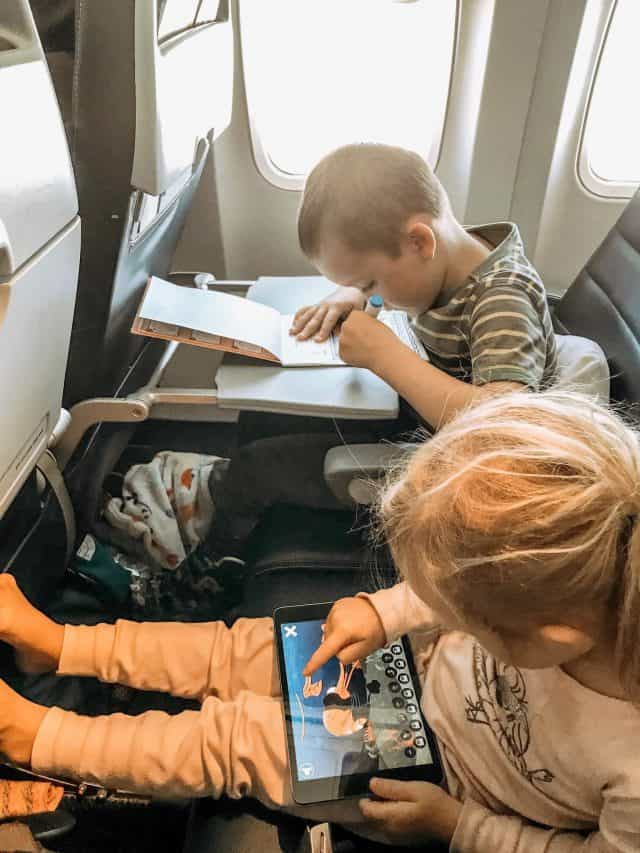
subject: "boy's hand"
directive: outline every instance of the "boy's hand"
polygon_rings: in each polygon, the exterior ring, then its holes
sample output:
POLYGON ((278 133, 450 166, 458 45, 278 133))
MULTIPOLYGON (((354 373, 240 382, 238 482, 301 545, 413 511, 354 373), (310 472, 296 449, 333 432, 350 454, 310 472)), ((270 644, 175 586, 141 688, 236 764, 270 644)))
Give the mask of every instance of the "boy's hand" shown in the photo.
POLYGON ((323 642, 311 657, 303 671, 304 676, 311 675, 333 657, 337 656, 340 661, 345 664, 364 658, 385 645, 386 637, 384 629, 376 611, 366 598, 354 598, 343 598, 334 604, 326 619, 323 642))
POLYGON ((340 287, 333 293, 315 305, 303 307, 296 312, 290 331, 290 335, 294 335, 300 340, 306 340, 313 336, 318 343, 327 339, 339 322, 349 316, 354 309, 363 309, 366 300, 361 291, 353 287, 340 287))
POLYGON ((384 835, 390 843, 413 846, 422 845, 435 838, 449 845, 455 831, 462 805, 440 788, 428 782, 405 782, 387 779, 373 778, 370 783, 371 792, 380 800, 365 799, 360 801, 360 808, 368 823, 384 835))
POLYGON ((343 361, 352 366, 369 368, 374 371, 380 360, 387 356, 391 348, 398 344, 404 346, 398 338, 385 324, 363 312, 359 311, 351 314, 342 325, 339 338, 339 354, 343 361))

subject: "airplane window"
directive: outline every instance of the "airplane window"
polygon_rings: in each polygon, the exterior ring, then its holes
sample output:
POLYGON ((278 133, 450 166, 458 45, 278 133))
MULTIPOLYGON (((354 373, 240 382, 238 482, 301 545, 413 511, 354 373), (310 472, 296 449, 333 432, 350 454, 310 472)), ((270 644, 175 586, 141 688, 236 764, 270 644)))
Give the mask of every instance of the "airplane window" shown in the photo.
POLYGON ((158 0, 158 18, 159 22, 158 35, 159 42, 172 35, 190 28, 194 26, 198 5, 198 0, 158 0))
POLYGON ((228 9, 228 0, 186 0, 156 0, 158 7, 158 38, 160 42, 177 34, 201 25, 214 22, 218 19, 223 5, 228 9))
POLYGON ((640 182, 640 113, 633 105, 633 99, 629 100, 628 94, 640 76, 640 54, 637 43, 637 34, 640 29, 640 3, 636 0, 618 0, 611 19, 593 88, 584 134, 580 167, 581 176, 589 188, 604 195, 631 196, 636 184, 640 182))
POLYGON ((219 12, 219 8, 221 4, 221 0, 202 0, 197 15, 197 24, 209 23, 217 20, 219 12))
POLYGON ((457 0, 331 0, 269 0, 242 0, 240 7, 244 70, 255 157, 264 176, 280 187, 299 188, 312 165, 332 148, 354 141, 376 141, 395 144, 417 150, 435 166, 440 145, 450 81, 455 37, 457 0))

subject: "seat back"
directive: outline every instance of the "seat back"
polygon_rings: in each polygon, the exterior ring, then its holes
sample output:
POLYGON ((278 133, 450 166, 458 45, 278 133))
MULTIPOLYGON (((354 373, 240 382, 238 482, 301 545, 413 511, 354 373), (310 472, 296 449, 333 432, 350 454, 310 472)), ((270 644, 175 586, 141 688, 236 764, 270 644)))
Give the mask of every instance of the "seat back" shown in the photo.
POLYGON ((75 50, 70 134, 83 222, 83 241, 79 283, 64 401, 68 406, 91 395, 112 395, 144 343, 129 332, 148 275, 166 276, 207 155, 209 142, 227 126, 231 112, 233 49, 228 3, 222 2, 199 22, 196 18, 197 0, 180 0, 180 9, 194 8, 186 28, 165 33, 162 22, 175 6, 175 0, 118 0, 117 4, 97 0, 76 1, 75 50))
POLYGON ((592 255, 556 307, 555 317, 559 330, 592 339, 601 346, 607 356, 610 365, 612 399, 640 402, 640 191, 638 191, 599 247, 592 255))
POLYGON ((0 421, 0 517, 4 513, 41 456, 60 417, 63 386, 76 291, 80 246, 80 229, 76 191, 65 134, 47 66, 27 0, 0 5, 0 102, 3 118, 0 140, 0 401, 4 415, 0 421))
POLYGON ((72 111, 72 101, 75 35, 74 30, 74 16, 75 0, 32 0, 30 4, 56 92, 65 128, 70 135, 72 111))

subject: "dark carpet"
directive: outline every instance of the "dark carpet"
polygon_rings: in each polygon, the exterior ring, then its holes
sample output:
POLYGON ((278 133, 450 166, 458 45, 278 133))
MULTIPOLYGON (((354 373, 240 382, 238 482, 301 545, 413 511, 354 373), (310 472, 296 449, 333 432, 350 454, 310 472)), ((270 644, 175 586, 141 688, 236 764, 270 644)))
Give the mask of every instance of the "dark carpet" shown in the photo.
POLYGON ((49 849, 58 853, 182 853, 189 811, 189 807, 157 803, 149 806, 119 806, 95 804, 89 807, 81 806, 74 808, 65 803, 64 808, 73 813, 77 823, 74 830, 62 838, 48 842, 49 849))

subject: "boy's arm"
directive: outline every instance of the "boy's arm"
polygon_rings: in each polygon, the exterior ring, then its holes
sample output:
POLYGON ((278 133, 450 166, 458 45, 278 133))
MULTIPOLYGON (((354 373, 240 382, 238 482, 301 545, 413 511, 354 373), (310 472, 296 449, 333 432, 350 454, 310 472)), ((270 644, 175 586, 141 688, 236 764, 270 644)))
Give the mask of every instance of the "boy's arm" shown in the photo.
POLYGON ((365 315, 352 315, 343 326, 340 339, 341 355, 346 362, 371 369, 399 392, 430 425, 437 429, 464 408, 488 396, 526 388, 537 390, 543 381, 549 349, 553 344, 553 333, 542 282, 510 271, 503 280, 495 281, 477 298, 469 322, 469 344, 472 372, 471 383, 456 379, 421 359, 392 334, 386 334, 365 315))
POLYGON ((434 428, 438 429, 454 417, 463 409, 489 396, 501 394, 524 389, 522 383, 507 381, 497 381, 478 386, 455 378, 422 359, 399 340, 400 346, 386 352, 378 369, 373 368, 376 373, 391 386, 434 428))
POLYGON ((476 386, 452 377, 422 359, 401 341, 387 326, 362 312, 353 312, 343 325, 340 336, 340 357, 349 364, 369 368, 395 389, 430 425, 437 429, 453 417, 463 408, 488 396, 523 388, 520 383, 496 381, 476 386))

